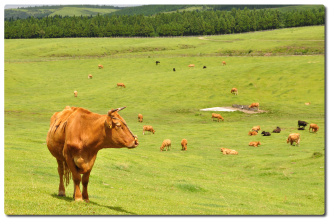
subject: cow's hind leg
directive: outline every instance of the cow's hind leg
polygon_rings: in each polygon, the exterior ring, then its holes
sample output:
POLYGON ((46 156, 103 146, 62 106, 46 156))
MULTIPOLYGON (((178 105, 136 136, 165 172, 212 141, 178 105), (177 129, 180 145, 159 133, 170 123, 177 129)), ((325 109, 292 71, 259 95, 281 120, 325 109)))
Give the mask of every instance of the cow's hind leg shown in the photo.
POLYGON ((57 159, 58 167, 58 172, 60 180, 58 195, 59 196, 66 196, 65 193, 65 189, 63 181, 64 169, 64 162, 60 160, 57 159))
POLYGON ((83 173, 82 180, 83 190, 82 195, 84 201, 85 199, 85 202, 89 202, 89 199, 87 189, 88 183, 89 181, 90 171, 88 172, 84 174, 83 173))
POLYGON ((78 172, 77 168, 71 155, 72 154, 67 153, 67 159, 66 159, 68 167, 69 167, 72 173, 72 177, 74 184, 74 188, 73 199, 76 201, 82 201, 82 195, 80 189, 81 176, 78 172))

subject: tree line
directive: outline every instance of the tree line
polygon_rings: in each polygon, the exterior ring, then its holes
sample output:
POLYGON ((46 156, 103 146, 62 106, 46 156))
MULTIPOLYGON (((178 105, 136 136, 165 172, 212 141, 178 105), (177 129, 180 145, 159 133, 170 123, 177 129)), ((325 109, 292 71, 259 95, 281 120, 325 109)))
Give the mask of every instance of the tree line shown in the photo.
POLYGON ((5 39, 26 38, 53 38, 76 37, 128 37, 139 36, 143 37, 164 36, 177 36, 208 35, 238 33, 291 27, 295 27, 315 25, 324 25, 325 21, 325 11, 324 7, 310 10, 281 12, 277 10, 265 9, 256 10, 256 9, 251 10, 246 7, 243 10, 234 8, 230 11, 188 11, 169 13, 159 13, 153 16, 135 15, 98 15, 94 17, 90 16, 49 16, 39 19, 32 17, 25 19, 9 19, 5 21, 5 39))

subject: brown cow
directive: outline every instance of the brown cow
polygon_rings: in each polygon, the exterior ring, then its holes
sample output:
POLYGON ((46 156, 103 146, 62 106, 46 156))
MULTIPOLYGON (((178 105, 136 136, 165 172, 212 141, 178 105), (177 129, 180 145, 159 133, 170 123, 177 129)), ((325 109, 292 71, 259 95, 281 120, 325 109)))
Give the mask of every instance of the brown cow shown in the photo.
POLYGON ((250 142, 249 145, 250 146, 258 147, 258 145, 261 145, 260 141, 252 141, 254 142, 250 142))
POLYGON ((145 131, 149 131, 153 133, 154 135, 155 131, 152 126, 146 125, 144 125, 143 128, 143 136, 145 131))
POLYGON ((193 67, 194 69, 195 65, 193 64, 188 65, 189 68, 193 67))
POLYGON ((311 103, 310 101, 309 103, 305 103, 305 105, 310 105, 311 103))
POLYGON ((258 111, 259 109, 259 103, 253 103, 247 107, 251 108, 256 107, 257 107, 258 111))
POLYGON ((230 155, 228 154, 238 155, 238 152, 237 151, 225 148, 221 148, 221 152, 223 152, 223 155, 230 155))
POLYGON ((133 134, 122 117, 117 113, 125 107, 110 110, 107 114, 103 115, 93 113, 83 108, 70 107, 60 112, 55 112, 51 118, 50 128, 47 135, 47 146, 52 155, 56 158, 58 165, 58 171, 60 180, 58 196, 65 196, 65 192, 64 181, 68 186, 71 175, 74 183, 74 190, 73 197, 75 201, 84 201, 89 202, 87 187, 89 180, 90 173, 93 167, 98 151, 104 148, 120 148, 125 147, 130 148, 134 148, 138 146, 137 136, 133 134), (80 182, 82 182, 83 190, 80 190, 80 182))
POLYGON ((212 113, 212 116, 211 117, 213 122, 215 117, 216 118, 217 118, 219 123, 220 120, 224 121, 224 119, 220 114, 212 113))
POLYGON ((311 130, 315 133, 319 130, 319 126, 316 125, 318 124, 310 124, 309 133, 311 128, 313 129, 311 130))
POLYGON ((186 139, 182 139, 181 143, 182 149, 182 150, 186 151, 184 150, 187 150, 187 140, 186 139))
POLYGON ((222 61, 222 64, 223 66, 227 64, 226 63, 225 61, 222 61))
POLYGON ((250 130, 255 131, 259 131, 261 129, 260 126, 255 126, 250 130))
POLYGON ((77 97, 78 92, 76 91, 74 91, 74 96, 77 97))
POLYGON ((254 136, 258 134, 258 132, 253 130, 254 131, 249 131, 248 134, 250 136, 254 136))
POLYGON ((296 141, 296 146, 299 146, 300 138, 300 134, 298 133, 291 133, 293 134, 289 134, 289 136, 287 140, 286 140, 288 144, 290 142, 292 146, 294 141, 295 143, 296 141))
POLYGON ((118 87, 122 87, 126 88, 126 86, 122 83, 117 83, 117 89, 118 87))
POLYGON ((99 69, 103 69, 103 65, 99 64, 98 67, 99 69))
POLYGON ((88 79, 92 79, 92 75, 90 73, 88 76, 88 79))
POLYGON ((138 120, 139 122, 143 122, 143 115, 142 114, 138 114, 138 120))
POLYGON ((171 140, 167 139, 165 140, 164 140, 160 148, 160 151, 164 151, 163 150, 166 146, 166 152, 168 148, 168 150, 170 150, 171 144, 171 140))
POLYGON ((232 88, 231 91, 231 93, 235 93, 233 94, 238 95, 238 89, 236 88, 232 88))

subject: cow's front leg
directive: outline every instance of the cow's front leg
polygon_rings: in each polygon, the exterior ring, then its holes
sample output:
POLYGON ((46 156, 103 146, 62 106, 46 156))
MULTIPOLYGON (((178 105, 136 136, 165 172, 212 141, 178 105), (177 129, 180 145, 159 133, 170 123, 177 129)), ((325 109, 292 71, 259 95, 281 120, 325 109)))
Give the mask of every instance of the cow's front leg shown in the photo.
POLYGON ((87 188, 89 180, 90 172, 90 171, 88 172, 84 174, 83 173, 82 180, 83 190, 82 195, 84 201, 85 199, 85 202, 89 202, 89 200, 87 188))

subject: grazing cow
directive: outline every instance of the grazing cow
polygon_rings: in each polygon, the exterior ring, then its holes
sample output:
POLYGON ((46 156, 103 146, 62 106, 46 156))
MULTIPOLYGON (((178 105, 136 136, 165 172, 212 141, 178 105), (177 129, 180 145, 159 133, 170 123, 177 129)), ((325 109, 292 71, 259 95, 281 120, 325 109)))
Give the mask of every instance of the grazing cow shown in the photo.
POLYGON ((74 96, 77 97, 78 93, 77 91, 74 91, 74 96))
POLYGON ((123 88, 122 87, 126 88, 126 86, 122 83, 117 83, 117 89, 119 87, 123 88))
POLYGON ((238 95, 238 89, 236 88, 232 88, 231 91, 231 93, 235 93, 233 94, 238 95))
POLYGON ((90 73, 88 76, 88 79, 92 79, 92 75, 90 73))
POLYGON ((271 136, 271 133, 269 132, 262 131, 261 135, 262 133, 263 135, 264 136, 271 136))
POLYGON ((195 65, 193 64, 188 65, 189 68, 193 67, 194 69, 195 65))
POLYGON ((252 141, 254 142, 250 142, 249 145, 250 146, 258 147, 258 145, 261 145, 260 141, 252 141))
POLYGON ((225 148, 221 148, 221 152, 223 152, 223 155, 230 155, 228 154, 238 155, 238 152, 237 151, 225 148))
POLYGON ((212 113, 212 116, 211 117, 213 122, 215 117, 216 118, 217 118, 219 123, 220 120, 224 121, 224 119, 220 114, 212 113))
POLYGON ((260 130, 260 126, 255 126, 250 130, 254 131, 258 131, 257 132, 260 130))
POLYGON ((186 139, 182 139, 181 143, 182 149, 182 150, 186 151, 184 150, 187 150, 187 140, 186 139))
POLYGON ((145 133, 144 132, 147 131, 149 131, 153 133, 154 135, 155 131, 152 126, 146 125, 143 126, 143 136, 145 133))
POLYGON ((259 109, 259 103, 253 103, 247 107, 252 108, 257 107, 258 111, 259 109))
POLYGON ((222 66, 226 65, 226 62, 224 61, 222 61, 222 66))
POLYGON ((309 103, 305 103, 305 105, 310 105, 311 103, 310 101, 309 103))
POLYGON ((203 69, 208 68, 205 66, 203 66, 203 69))
POLYGON ((258 131, 256 131, 252 130, 254 131, 249 131, 248 134, 250 136, 254 136, 258 134, 258 131))
POLYGON ((280 133, 281 131, 280 127, 277 126, 277 128, 273 130, 273 133, 280 133))
POLYGON ((98 67, 99 69, 103 69, 103 65, 99 64, 98 67))
POLYGON ((296 141, 296 146, 299 146, 300 138, 300 134, 298 133, 291 133, 293 134, 289 134, 289 136, 287 140, 286 140, 288 144, 290 142, 292 146, 294 141, 295 143, 296 141))
POLYGON ((313 129, 311 130, 315 133, 319 130, 319 126, 316 125, 318 124, 310 124, 309 131, 309 133, 311 128, 313 129))
POLYGON ((157 66, 160 62, 161 61, 156 61, 156 64, 157 66))
POLYGON ((160 148, 160 151, 164 151, 163 150, 166 146, 166 152, 168 148, 168 150, 170 150, 171 144, 171 140, 167 139, 165 140, 164 140, 160 148))
POLYGON ((306 123, 308 122, 298 120, 298 127, 300 128, 301 127, 305 128, 305 126, 308 126, 306 125, 310 123, 306 123))
POLYGON ((143 115, 142 114, 138 114, 138 120, 139 122, 143 122, 143 115))
POLYGON ((174 67, 173 70, 174 71, 176 71, 174 67))
POLYGON ((107 114, 103 115, 93 113, 83 108, 71 107, 55 113, 51 116, 50 128, 47 135, 47 146, 51 154, 56 158, 58 165, 58 172, 60 180, 58 195, 65 196, 65 190, 64 183, 68 186, 71 176, 74 183, 74 190, 73 197, 75 201, 84 201, 89 202, 87 187, 89 180, 90 173, 93 167, 98 151, 104 148, 121 148, 126 147, 130 149, 138 146, 138 141, 137 136, 133 134, 122 117, 117 113, 126 107, 109 110, 107 114), (80 186, 81 181, 83 188, 81 193, 80 186))

